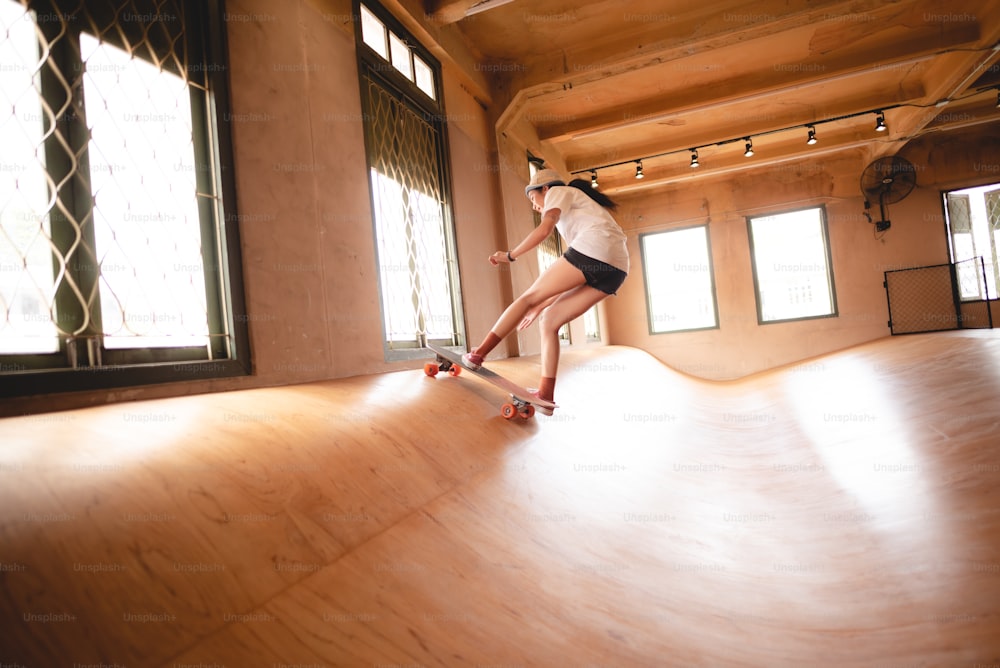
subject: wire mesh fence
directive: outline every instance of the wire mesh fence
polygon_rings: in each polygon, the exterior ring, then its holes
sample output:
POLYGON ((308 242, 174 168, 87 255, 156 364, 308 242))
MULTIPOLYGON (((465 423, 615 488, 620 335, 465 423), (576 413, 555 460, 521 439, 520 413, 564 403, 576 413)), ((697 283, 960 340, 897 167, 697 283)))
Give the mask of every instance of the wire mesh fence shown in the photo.
POLYGON ((884 273, 890 318, 889 324, 892 334, 900 334, 974 328, 992 328, 992 321, 984 262, 981 257, 961 262, 890 271, 884 273))

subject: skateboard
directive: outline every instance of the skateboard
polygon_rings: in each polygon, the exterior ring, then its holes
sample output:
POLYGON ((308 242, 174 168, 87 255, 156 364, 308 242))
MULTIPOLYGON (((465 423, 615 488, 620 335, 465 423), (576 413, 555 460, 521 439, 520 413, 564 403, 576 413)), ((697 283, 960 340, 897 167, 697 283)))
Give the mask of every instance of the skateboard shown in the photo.
POLYGON ((446 372, 452 376, 458 376, 463 369, 482 378, 488 382, 508 393, 511 400, 501 407, 501 415, 508 420, 520 415, 521 419, 530 419, 535 413, 535 405, 551 409, 558 407, 555 403, 534 397, 524 388, 496 373, 484 367, 473 369, 465 364, 460 353, 427 343, 427 347, 437 355, 437 362, 429 362, 424 366, 425 375, 433 377, 440 372, 446 372))

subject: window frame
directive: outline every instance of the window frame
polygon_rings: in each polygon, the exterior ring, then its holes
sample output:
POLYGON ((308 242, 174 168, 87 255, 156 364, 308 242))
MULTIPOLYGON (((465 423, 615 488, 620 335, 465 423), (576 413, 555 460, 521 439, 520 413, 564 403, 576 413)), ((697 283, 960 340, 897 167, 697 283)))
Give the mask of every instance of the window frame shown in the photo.
POLYGON ((357 27, 355 33, 359 64, 366 64, 382 77, 386 79, 404 94, 416 98, 412 100, 422 107, 432 106, 440 117, 436 120, 444 119, 444 106, 442 97, 441 66, 440 61, 426 48, 383 6, 376 0, 353 0, 353 15, 357 17, 357 27), (387 55, 384 57, 364 41, 362 34, 361 15, 361 5, 383 24, 387 55), (404 75, 394 64, 392 58, 391 37, 394 33, 409 49, 409 66, 412 78, 404 75), (420 58, 430 71, 435 95, 431 96, 416 83, 416 66, 414 60, 415 56, 420 58))
POLYGON ((691 332, 717 330, 721 327, 716 283, 709 222, 687 225, 639 233, 638 240, 644 286, 644 293, 646 305, 648 332, 650 336, 657 336, 691 332), (706 255, 707 255, 711 294, 715 324, 710 326, 656 331, 654 324, 654 317, 652 305, 651 285, 647 269, 649 262, 645 242, 645 238, 661 235, 686 231, 699 228, 704 230, 706 255))
POLYGON ((827 213, 825 205, 819 204, 771 212, 753 216, 746 216, 747 233, 754 287, 757 313, 758 325, 769 325, 839 317, 839 308, 838 304, 827 213), (790 214, 813 210, 818 210, 819 214, 826 264, 826 271, 832 312, 824 314, 767 320, 763 318, 762 298, 758 273, 756 252, 753 231, 753 220, 757 218, 765 218, 790 214))
POLYGON ((997 241, 997 235, 1000 231, 1000 226, 994 231, 989 229, 992 224, 987 198, 991 194, 1000 192, 1000 181, 993 181, 967 186, 951 188, 940 191, 946 246, 950 263, 956 266, 971 259, 981 259, 985 275, 981 277, 986 284, 979 286, 985 289, 986 297, 967 297, 961 295, 962 302, 987 301, 997 301, 1000 297, 1000 245, 997 241), (983 199, 987 219, 981 222, 986 226, 987 230, 977 230, 970 212, 968 233, 973 246, 973 255, 969 258, 957 259, 955 232, 953 224, 953 213, 949 205, 949 199, 953 196, 971 198, 969 191, 981 191, 976 193, 983 199), (977 231, 988 236, 989 242, 989 255, 979 250, 976 244, 977 240, 976 235, 977 231))
MULTIPOLYGON (((356 19, 355 37, 361 106, 362 123, 369 123, 369 108, 365 77, 370 75, 390 95, 395 97, 433 126, 438 137, 437 154, 437 169, 443 203, 441 208, 448 254, 454 259, 449 274, 454 331, 451 340, 431 340, 437 345, 464 349, 468 330, 462 296, 460 259, 457 250, 457 234, 452 193, 450 150, 442 88, 442 70, 440 61, 413 36, 385 7, 375 0, 352 0, 353 15, 356 19), (419 57, 430 70, 435 96, 430 96, 412 79, 404 76, 391 62, 390 33, 394 33, 409 47, 411 72, 415 72, 414 57, 419 57), (364 41, 362 33, 361 5, 384 25, 387 55, 383 56, 364 41)), ((385 320, 385 297, 381 272, 377 266, 376 274, 384 359, 388 362, 422 359, 427 354, 421 342, 390 341, 388 324, 385 320)), ((369 202, 372 214, 372 237, 375 247, 375 262, 380 264, 376 194, 369 174, 369 202)), ((370 171, 371 148, 368 129, 364 129, 366 171, 370 171)))
MULTIPOLYGON (((177 0, 184 7, 183 46, 189 72, 200 70, 201 79, 189 83, 194 133, 194 157, 197 164, 212 165, 210 170, 199 170, 196 199, 205 258, 211 253, 212 262, 205 262, 205 287, 210 329, 208 346, 150 348, 139 345, 129 348, 105 348, 93 339, 78 339, 72 346, 60 335, 58 353, 0 354, 0 398, 129 387, 251 375, 252 367, 240 252, 239 217, 237 213, 231 123, 227 118, 230 106, 227 41, 222 1, 177 0), (95 364, 79 365, 93 347, 95 364)), ((82 67, 78 34, 84 32, 94 35, 88 24, 74 15, 80 4, 53 0, 50 6, 75 20, 63 22, 42 21, 36 24, 46 41, 52 41, 67 22, 65 36, 51 44, 51 58, 64 73, 82 67)), ((89 169, 87 129, 78 113, 68 113, 57 119, 63 126, 61 133, 76 149, 82 141, 81 170, 89 169)), ((78 215, 92 206, 89 173, 73 175, 74 185, 56 195, 78 215)), ((54 134, 42 145, 46 155, 46 172, 62 174, 67 168, 65 156, 53 150, 54 134)), ((70 225, 59 222, 57 206, 49 210, 51 235, 56 245, 65 244, 70 225)), ((55 97, 65 98, 65 90, 53 89, 51 67, 42 67, 41 97, 49 102, 55 97)), ((66 303, 59 293, 63 286, 56 285, 55 304, 66 303)), ((83 270, 80 274, 92 274, 87 280, 99 281, 99 272, 83 270)), ((72 255, 69 262, 87 261, 87 256, 72 255)), ((92 308, 99 318, 100 308, 97 301, 92 308)), ((100 12, 87 8, 92 17, 100 12)))

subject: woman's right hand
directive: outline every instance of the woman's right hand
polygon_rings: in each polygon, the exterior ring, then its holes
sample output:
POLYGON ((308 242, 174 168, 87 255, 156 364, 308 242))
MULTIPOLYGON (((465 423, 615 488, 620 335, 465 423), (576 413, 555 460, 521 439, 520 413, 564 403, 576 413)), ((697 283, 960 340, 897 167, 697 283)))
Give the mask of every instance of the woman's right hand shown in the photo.
POLYGON ((502 263, 509 263, 508 255, 506 251, 497 251, 489 257, 489 261, 492 265, 496 266, 502 263))

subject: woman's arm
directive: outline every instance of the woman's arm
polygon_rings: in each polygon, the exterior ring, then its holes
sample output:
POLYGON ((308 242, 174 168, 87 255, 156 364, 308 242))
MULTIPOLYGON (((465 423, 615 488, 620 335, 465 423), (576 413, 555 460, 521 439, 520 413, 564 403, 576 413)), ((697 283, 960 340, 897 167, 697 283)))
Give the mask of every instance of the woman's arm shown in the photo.
MULTIPOLYGON (((560 217, 560 209, 549 209, 543 216, 540 224, 519 244, 509 251, 511 257, 515 260, 520 256, 535 248, 551 235, 560 217)), ((495 265, 508 262, 508 251, 498 251, 490 257, 490 262, 495 265)))

